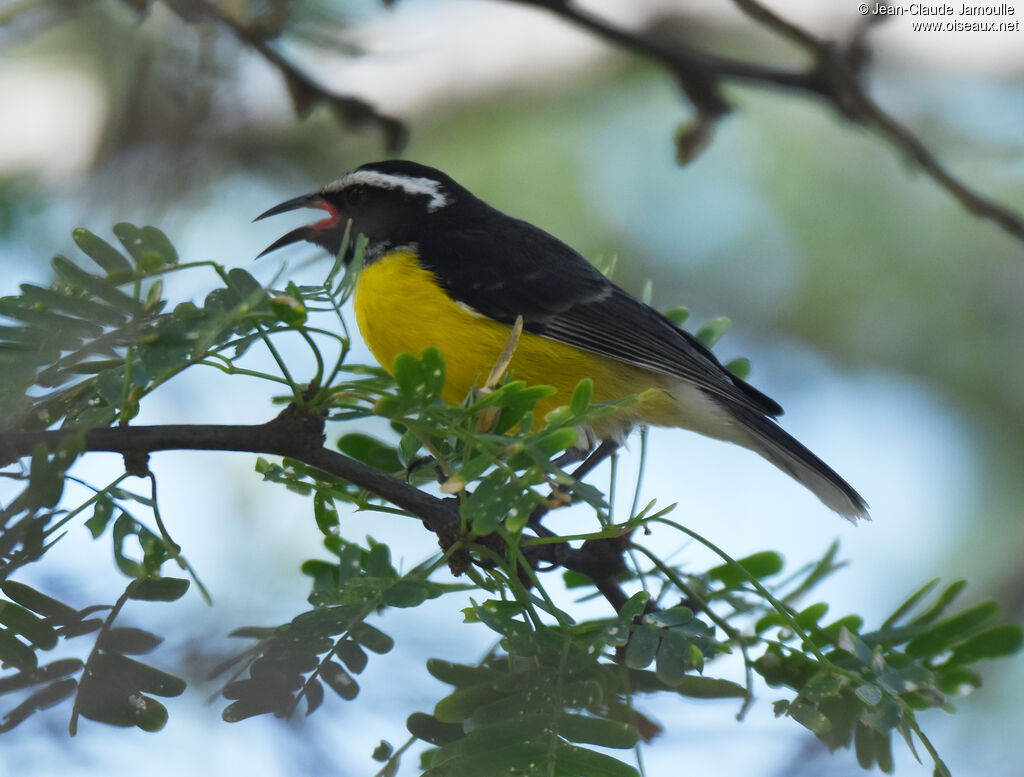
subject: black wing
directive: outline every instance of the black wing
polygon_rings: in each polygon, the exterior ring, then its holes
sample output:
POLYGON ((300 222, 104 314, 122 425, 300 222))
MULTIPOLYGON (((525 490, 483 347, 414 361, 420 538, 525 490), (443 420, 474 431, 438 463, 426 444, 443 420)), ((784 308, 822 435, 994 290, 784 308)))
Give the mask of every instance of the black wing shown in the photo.
POLYGON ((495 218, 446 234, 443 244, 421 246, 421 261, 436 272, 451 297, 489 317, 509 324, 522 314, 525 330, 569 345, 690 381, 707 393, 774 417, 783 412, 777 403, 725 369, 709 349, 664 316, 609 281, 572 248, 535 226, 495 212, 495 218), (480 249, 490 252, 486 258, 479 255, 480 249))

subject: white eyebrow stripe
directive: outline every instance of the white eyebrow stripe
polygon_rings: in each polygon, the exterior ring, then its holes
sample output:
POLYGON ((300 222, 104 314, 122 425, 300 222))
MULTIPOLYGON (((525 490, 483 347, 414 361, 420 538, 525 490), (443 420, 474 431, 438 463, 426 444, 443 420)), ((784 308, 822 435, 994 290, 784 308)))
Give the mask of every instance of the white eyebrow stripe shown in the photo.
POLYGON ((324 191, 331 192, 337 192, 351 185, 360 184, 381 188, 396 189, 401 189, 412 195, 423 195, 429 197, 427 208, 428 212, 433 212, 447 205, 448 199, 444 192, 440 182, 430 178, 387 174, 371 170, 358 170, 348 174, 326 186, 324 191))

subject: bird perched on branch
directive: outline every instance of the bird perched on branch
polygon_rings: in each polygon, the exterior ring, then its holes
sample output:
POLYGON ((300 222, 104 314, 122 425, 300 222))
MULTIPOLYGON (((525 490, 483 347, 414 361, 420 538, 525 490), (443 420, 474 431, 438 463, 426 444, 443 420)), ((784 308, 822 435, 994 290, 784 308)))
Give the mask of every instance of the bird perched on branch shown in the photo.
POLYGON ((311 194, 296 197, 266 211, 258 219, 304 207, 323 210, 325 218, 285 234, 260 255, 299 241, 309 241, 337 255, 349 220, 352 235, 363 234, 368 240, 363 269, 356 283, 354 304, 358 327, 375 358, 388 370, 399 353, 418 354, 429 345, 443 352, 448 373, 443 398, 455 404, 484 379, 508 340, 512 326, 521 315, 524 329, 509 366, 516 378, 558 389, 534 408, 540 416, 566 402, 581 379, 592 378, 594 401, 618 399, 653 389, 649 397, 597 422, 592 432, 600 439, 620 442, 635 423, 684 428, 753 450, 816 494, 824 504, 850 520, 868 517, 866 501, 841 477, 775 422, 783 408, 728 370, 698 340, 657 311, 613 284, 572 248, 536 226, 499 212, 437 169, 409 161, 393 160, 364 165, 311 194))

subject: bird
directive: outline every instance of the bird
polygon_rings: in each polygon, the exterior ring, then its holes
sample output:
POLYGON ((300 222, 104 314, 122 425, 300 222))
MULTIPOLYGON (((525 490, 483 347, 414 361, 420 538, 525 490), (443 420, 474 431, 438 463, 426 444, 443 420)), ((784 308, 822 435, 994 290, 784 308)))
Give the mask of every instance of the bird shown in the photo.
POLYGON ((430 345, 439 348, 446 363, 445 402, 457 404, 489 374, 520 316, 522 332, 508 367, 513 375, 529 384, 554 386, 557 392, 539 401, 534 410, 538 418, 568 401, 580 380, 591 378, 593 401, 615 400, 645 392, 647 397, 595 422, 589 432, 594 440, 620 444, 636 424, 682 428, 752 450, 814 493, 825 505, 852 522, 869 517, 867 503, 844 479, 778 424, 782 406, 724 367, 696 337, 611 281, 565 242, 527 221, 509 216, 483 201, 440 170, 409 160, 388 160, 361 165, 313 193, 292 198, 263 212, 256 220, 303 208, 323 210, 322 219, 288 232, 265 249, 260 256, 304 240, 351 261, 354 242, 343 240, 347 230, 368 240, 354 293, 354 312, 360 332, 375 359, 389 372, 399 353, 418 355, 430 345))

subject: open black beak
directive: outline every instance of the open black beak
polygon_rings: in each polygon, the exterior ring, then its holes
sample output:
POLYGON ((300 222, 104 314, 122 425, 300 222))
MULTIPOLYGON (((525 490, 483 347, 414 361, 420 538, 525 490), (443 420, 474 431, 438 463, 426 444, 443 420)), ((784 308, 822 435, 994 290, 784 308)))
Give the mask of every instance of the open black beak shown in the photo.
POLYGON ((328 212, 328 217, 313 224, 303 226, 289 232, 274 242, 260 253, 257 259, 282 247, 303 241, 311 242, 324 248, 335 255, 340 248, 340 232, 338 228, 341 218, 334 206, 319 193, 312 193, 290 199, 271 208, 256 217, 253 221, 303 208, 315 208, 328 212))

